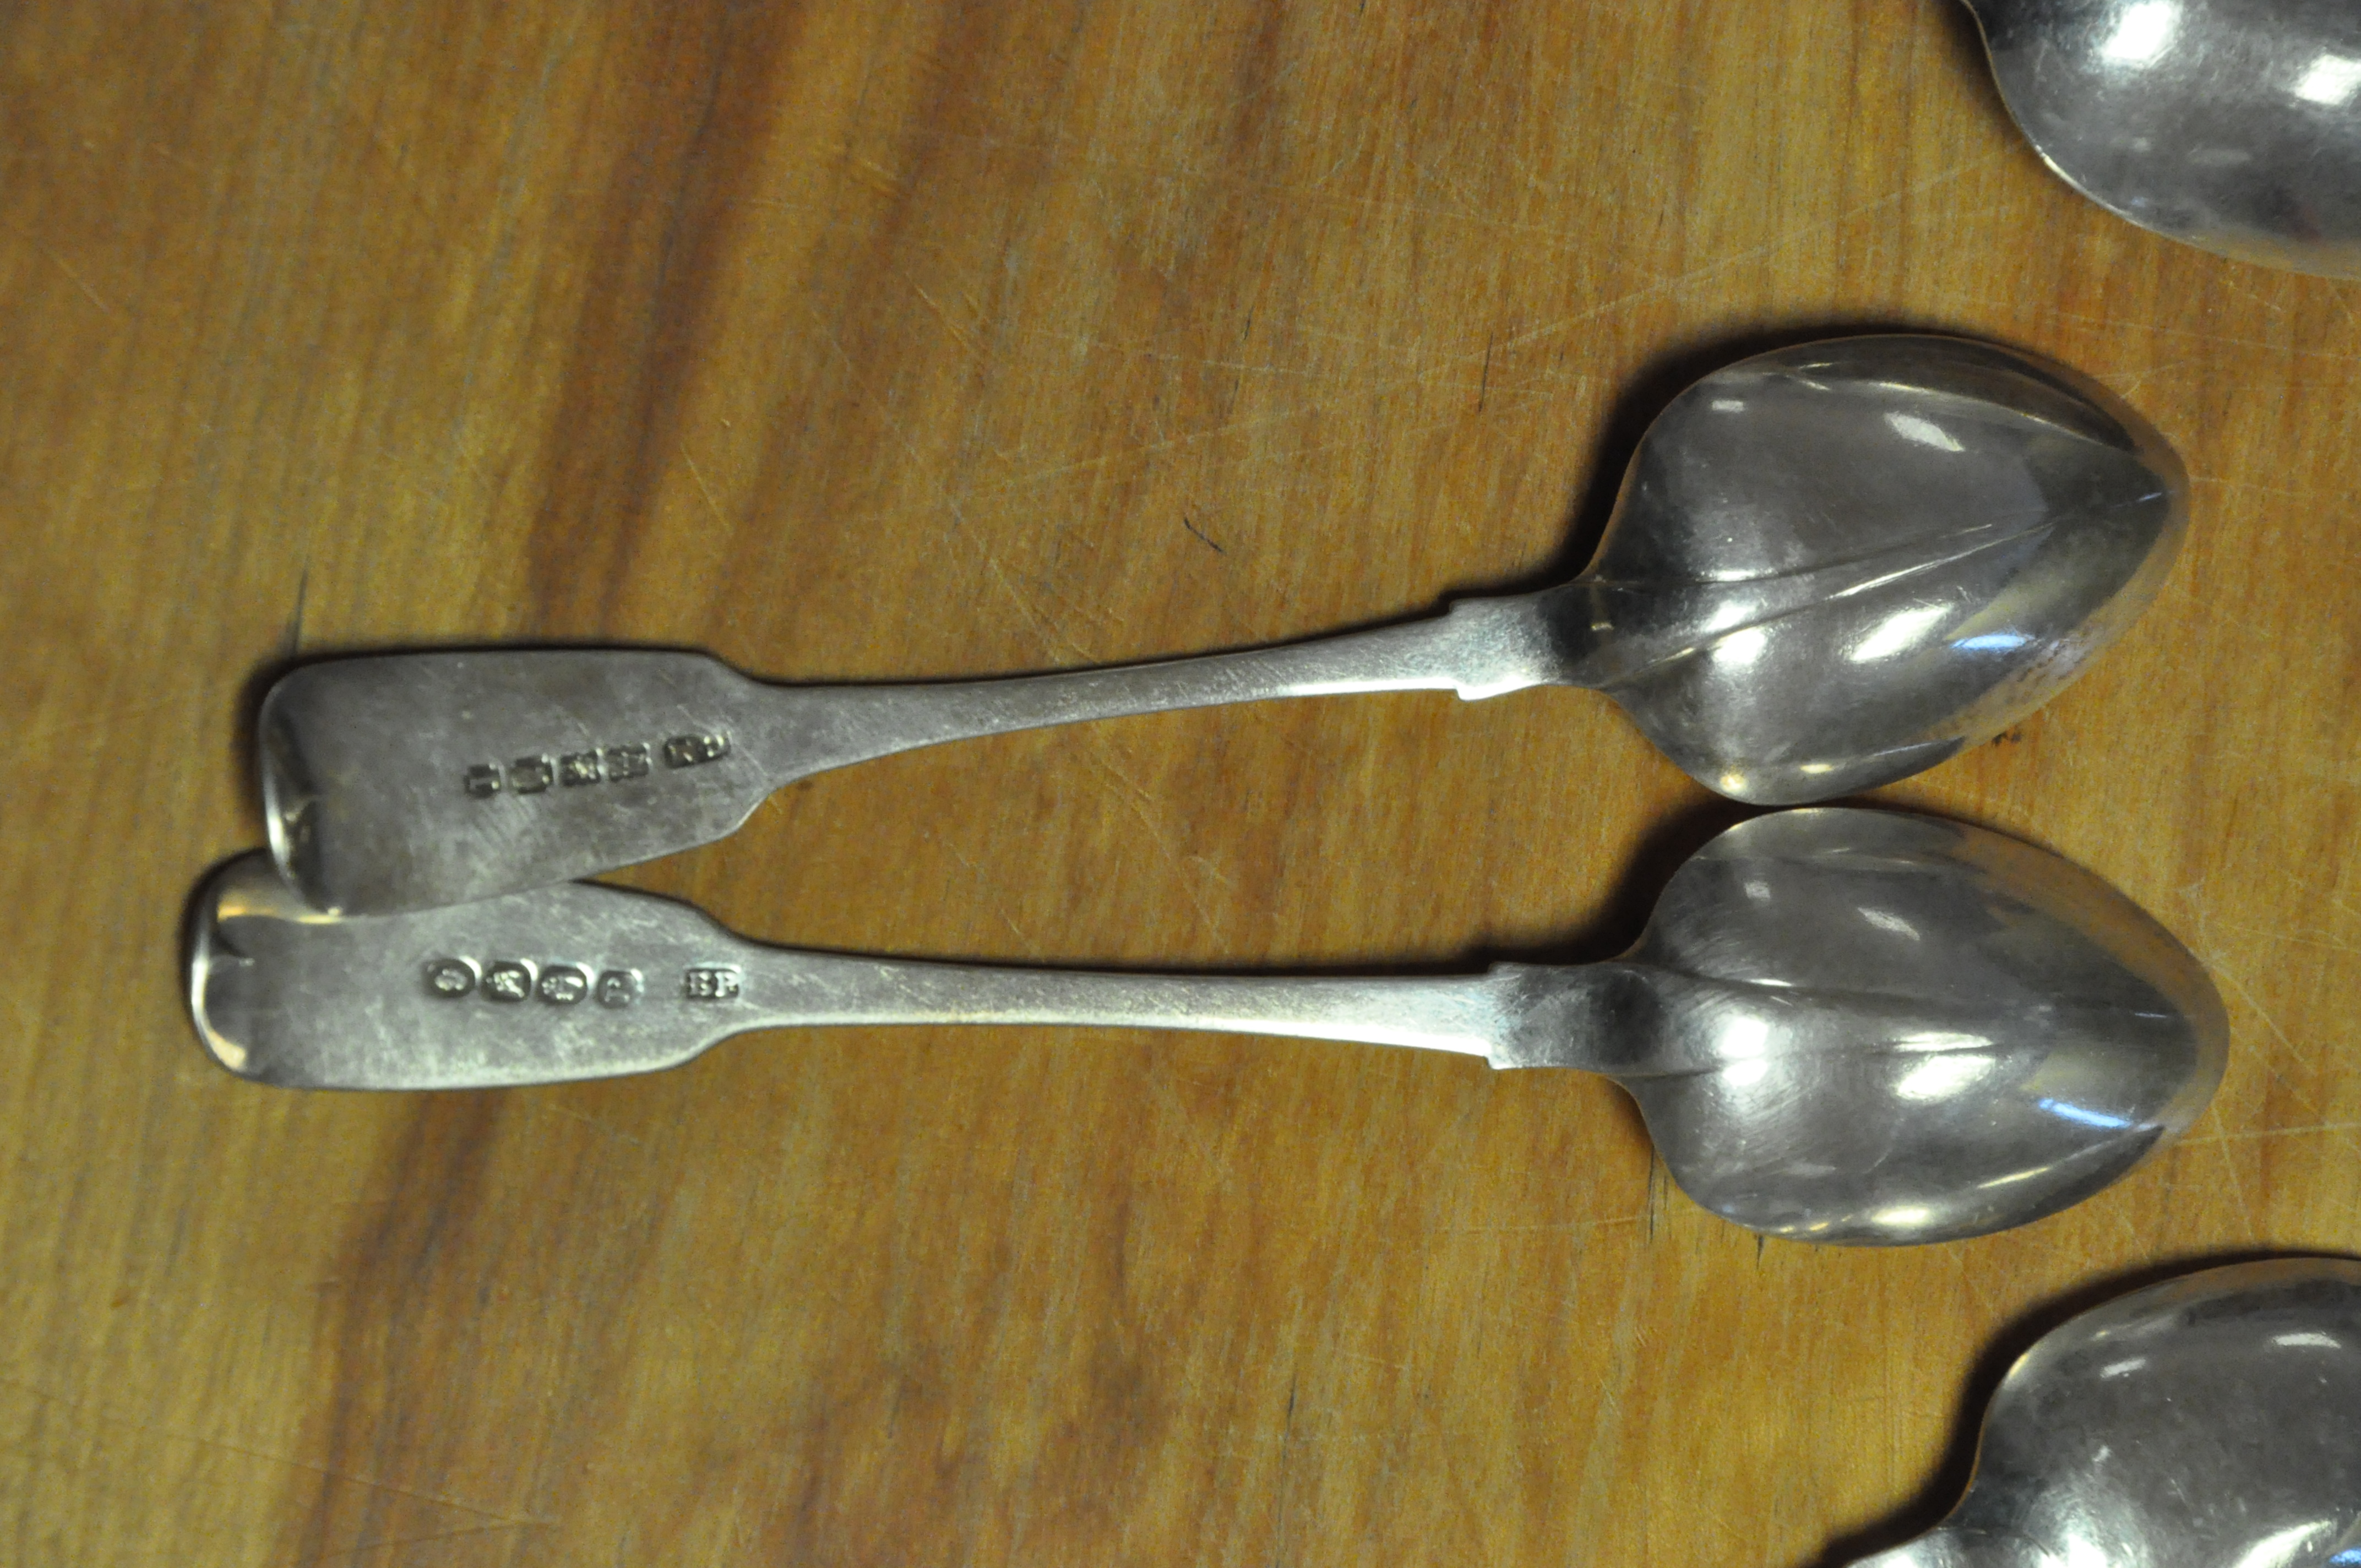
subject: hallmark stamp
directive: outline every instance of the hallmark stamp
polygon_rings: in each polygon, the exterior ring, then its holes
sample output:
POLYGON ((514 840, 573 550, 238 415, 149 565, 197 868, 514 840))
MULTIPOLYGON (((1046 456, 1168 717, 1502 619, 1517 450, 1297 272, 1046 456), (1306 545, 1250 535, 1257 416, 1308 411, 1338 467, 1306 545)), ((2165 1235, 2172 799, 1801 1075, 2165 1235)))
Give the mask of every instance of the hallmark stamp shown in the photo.
POLYGON ((582 967, 567 964, 552 965, 542 972, 535 992, 543 1001, 555 1005, 570 1005, 579 1003, 588 994, 591 983, 589 974, 582 967))
POLYGON ((704 1002, 720 1002, 734 999, 741 994, 741 972, 733 966, 697 966, 685 970, 683 980, 683 996, 687 1000, 704 1002))
POLYGON ((673 736, 663 743, 663 754, 668 767, 681 769, 698 765, 717 760, 727 753, 730 744, 727 736, 719 733, 673 736))
MULTIPOLYGON (((473 959, 456 957, 438 957, 428 959, 422 968, 429 994, 454 1002, 474 994, 496 1003, 519 1003, 533 998, 550 1006, 569 1007, 594 996, 601 1007, 626 1008, 634 1005, 643 995, 642 979, 638 970, 608 969, 594 976, 588 966, 560 961, 537 968, 531 960, 500 959, 479 965, 473 959)), ((728 994, 736 995, 736 971, 728 970, 728 994)))
POLYGON ((555 756, 543 754, 516 758, 505 766, 489 762, 467 766, 461 776, 464 792, 473 798, 489 799, 505 791, 520 795, 544 793, 555 785, 574 787, 646 777, 652 772, 653 757, 660 751, 667 768, 692 768, 716 760, 730 752, 730 740, 724 733, 675 735, 659 745, 631 743, 592 748, 555 756))
POLYGON ((456 999, 465 997, 476 988, 478 975, 474 965, 466 959, 442 958, 430 960, 425 967, 425 981, 431 993, 440 998, 456 999))
POLYGON ((499 960, 485 966, 480 984, 484 994, 492 1000, 510 1003, 522 1002, 534 993, 536 977, 531 963, 514 960, 499 960))

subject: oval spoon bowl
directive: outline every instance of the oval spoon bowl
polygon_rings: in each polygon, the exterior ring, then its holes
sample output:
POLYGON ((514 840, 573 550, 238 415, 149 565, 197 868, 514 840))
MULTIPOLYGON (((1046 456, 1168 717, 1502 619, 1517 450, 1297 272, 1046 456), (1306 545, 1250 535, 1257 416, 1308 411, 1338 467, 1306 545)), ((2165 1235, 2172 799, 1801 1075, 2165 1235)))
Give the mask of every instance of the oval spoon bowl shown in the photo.
POLYGON ((2361 1560, 2361 1262, 2295 1257, 2218 1267, 2142 1289, 2076 1318, 2037 1342, 2003 1378, 1983 1424, 1969 1495, 1941 1527, 1901 1547, 1861 1561, 1855 1568, 2032 1568, 2087 1564, 2121 1568, 2341 1568, 2361 1560))
POLYGON ((2012 115, 2048 166, 2086 197, 2143 228, 2235 259, 2326 277, 2361 278, 2361 7, 2347 0, 1967 0, 1982 28, 1998 85, 2012 115))

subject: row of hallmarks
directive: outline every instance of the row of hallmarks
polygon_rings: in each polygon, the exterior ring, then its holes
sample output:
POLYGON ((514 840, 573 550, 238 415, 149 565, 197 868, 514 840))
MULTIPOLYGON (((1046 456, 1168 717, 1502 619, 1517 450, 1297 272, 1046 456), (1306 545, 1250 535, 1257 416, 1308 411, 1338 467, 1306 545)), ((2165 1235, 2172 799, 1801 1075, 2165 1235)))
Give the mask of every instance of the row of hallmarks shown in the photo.
POLYGON ((642 743, 609 746, 561 754, 538 754, 517 758, 507 764, 481 763, 467 768, 462 781, 467 795, 489 799, 505 791, 517 795, 535 795, 555 786, 579 786, 646 776, 652 770, 653 755, 659 754, 668 769, 686 769, 716 761, 728 753, 730 745, 726 733, 674 735, 655 747, 642 743))
MULTIPOLYGON (((637 969, 605 969, 594 975, 586 966, 564 962, 539 964, 526 959, 497 959, 481 962, 467 958, 437 957, 424 964, 424 982, 431 996, 454 1002, 474 995, 492 1002, 515 1003, 535 999, 552 1006, 570 1007, 592 997, 601 1006, 624 1009, 637 1003, 644 993, 644 980, 637 969)), ((702 965, 684 969, 680 994, 686 1001, 727 1002, 741 994, 741 972, 732 965, 702 965)))

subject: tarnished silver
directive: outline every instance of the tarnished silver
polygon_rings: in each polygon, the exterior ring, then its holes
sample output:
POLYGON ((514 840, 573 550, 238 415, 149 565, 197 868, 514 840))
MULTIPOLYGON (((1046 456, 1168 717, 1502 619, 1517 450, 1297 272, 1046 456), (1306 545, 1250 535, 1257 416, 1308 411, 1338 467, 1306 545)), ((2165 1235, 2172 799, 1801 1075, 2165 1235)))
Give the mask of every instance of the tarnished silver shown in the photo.
POLYGON ((2058 857, 1986 831, 1924 817, 1850 808, 1762 817, 1721 834, 1677 872, 1640 943, 1621 959, 1579 967, 1499 966, 1480 976, 1441 978, 1214 977, 994 969, 791 951, 747 944, 692 908, 645 894, 579 883, 416 915, 334 917, 312 910, 256 855, 233 863, 200 895, 190 962, 190 1004, 205 1047, 229 1070, 262 1082, 305 1088, 445 1089, 544 1083, 669 1068, 745 1029, 824 1024, 1070 1024, 1262 1033, 1480 1055, 1497 1068, 1568 1067, 1613 1076, 1638 1102, 1673 1178, 1707 1209, 1757 1231, 1812 1242, 1902 1245, 1974 1235, 2037 1219, 2100 1190, 2188 1124, 2210 1097, 2224 1065, 2224 1014, 2210 981, 2185 949, 2122 895, 2058 857))
POLYGON ((2361 1563, 2361 1265, 2346 1259, 2291 1258, 2217 1267, 2135 1292, 2077 1318, 2041 1339, 2005 1376, 1986 1415, 1971 1488, 1959 1508, 1937 1530, 1899 1548, 1861 1560, 1855 1568, 2345 1568, 2361 1563))
POLYGON ((645 650, 398 653, 298 668, 269 693, 258 720, 260 771, 271 845, 284 873, 318 908, 356 913, 440 906, 593 873, 710 841, 733 830, 774 787, 824 770, 943 740, 1093 718, 1253 699, 1425 688, 1477 699, 1547 683, 1604 690, 1683 768, 1722 794, 1766 805, 1830 798, 1916 773, 1999 730, 2057 691, 2153 597, 2185 528, 2182 468, 2162 440, 2099 388, 2059 367, 1960 339, 1884 335, 1782 349, 1716 373, 1679 396, 1645 435, 1595 562, 1575 583, 1536 594, 1458 603, 1444 617, 1290 645, 1151 664, 954 684, 781 687, 761 685, 701 654, 645 650))
POLYGON ((2361 277, 2361 5, 2352 0, 1966 0, 1982 27, 2003 96, 2043 159, 2070 183, 2111 211, 2157 233, 2243 260, 2329 276, 2361 277))

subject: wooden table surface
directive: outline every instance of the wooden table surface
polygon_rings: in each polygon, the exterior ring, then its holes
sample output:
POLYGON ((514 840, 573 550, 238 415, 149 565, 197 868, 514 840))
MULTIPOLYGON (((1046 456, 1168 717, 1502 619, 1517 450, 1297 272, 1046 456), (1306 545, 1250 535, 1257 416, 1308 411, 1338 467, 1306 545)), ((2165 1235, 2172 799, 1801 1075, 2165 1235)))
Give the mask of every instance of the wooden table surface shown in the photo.
MULTIPOLYGON (((1915 1532, 1949 1506, 1997 1368, 2059 1315, 2162 1272, 2262 1251, 2361 1251, 2361 444, 2353 439, 2361 289, 2221 261, 2115 221, 2048 176, 2007 121, 1955 0, 1428 5, 1406 2, 368 5, 0 5, 0 610, 16 652, 1 685, 0 1560, 21 1564, 1627 1564, 1814 1568, 1915 1532), (1899 1253, 1763 1243, 1681 1197, 1611 1084, 1413 1052, 1101 1029, 836 1029, 746 1037, 659 1077, 501 1094, 306 1095, 237 1082, 199 1055, 175 969, 185 899, 205 868, 260 839, 246 733, 260 685, 291 658, 342 649, 541 639, 693 644, 782 680, 971 675, 1248 645, 1428 611, 1450 595, 1553 581, 1587 554, 1639 428, 1688 378, 1763 345, 1890 325, 1967 333, 2051 355, 2113 386, 2176 443, 2194 477, 2191 538, 2153 610, 2079 685, 2003 740, 1874 797, 2002 827, 2092 868, 2149 908, 2211 965, 2235 1024, 2227 1083, 2185 1142, 2093 1202, 1998 1238, 1899 1253)), ((1442 969, 1620 949, 1680 856, 1745 813, 1689 784, 1598 696, 1553 689, 1477 704, 1425 694, 1205 710, 968 743, 874 762, 789 788, 727 843, 630 873, 763 939, 851 949, 1151 966, 1442 969)))

